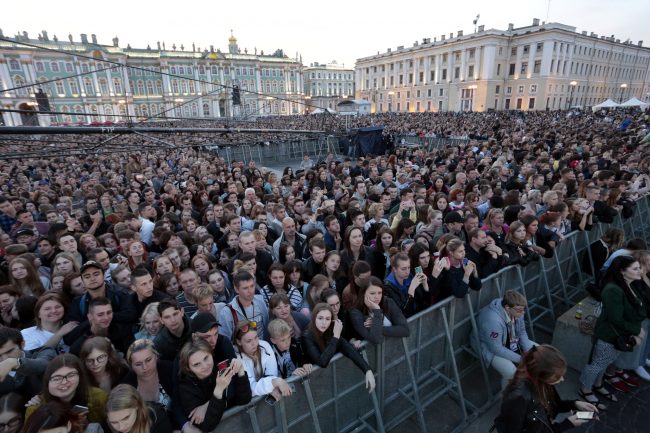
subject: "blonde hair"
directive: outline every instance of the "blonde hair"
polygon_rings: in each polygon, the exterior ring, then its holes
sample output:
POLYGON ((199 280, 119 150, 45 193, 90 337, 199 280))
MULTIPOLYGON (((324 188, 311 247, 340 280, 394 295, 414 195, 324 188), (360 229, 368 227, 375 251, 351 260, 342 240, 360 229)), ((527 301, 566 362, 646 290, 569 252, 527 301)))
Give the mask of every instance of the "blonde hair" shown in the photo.
POLYGON ((126 359, 129 365, 131 364, 132 357, 134 353, 144 350, 148 350, 153 353, 157 357, 159 357, 159 353, 155 348, 153 341, 148 339, 138 339, 133 342, 129 347, 126 354, 126 359))
POLYGON ((281 319, 275 319, 270 321, 267 328, 268 333, 271 338, 280 338, 287 335, 291 333, 291 328, 288 323, 281 319))
POLYGON ((214 289, 208 284, 204 283, 200 283, 192 292, 192 296, 194 300, 197 300, 207 298, 212 298, 214 294, 214 289))
MULTIPOLYGON (((127 409, 136 409, 136 420, 129 433, 149 433, 151 425, 149 414, 149 410, 144 401, 138 392, 133 386, 126 384, 120 384, 111 391, 106 402, 106 414, 127 409)), ((110 422, 107 421, 109 428, 114 431, 110 422)))

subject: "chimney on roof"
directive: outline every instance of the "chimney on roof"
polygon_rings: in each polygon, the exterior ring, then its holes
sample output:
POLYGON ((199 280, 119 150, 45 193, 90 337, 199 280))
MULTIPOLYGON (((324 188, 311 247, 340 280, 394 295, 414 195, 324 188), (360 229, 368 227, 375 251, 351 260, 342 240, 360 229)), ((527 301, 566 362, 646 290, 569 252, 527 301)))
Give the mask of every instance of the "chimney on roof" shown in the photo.
POLYGON ((508 26, 508 31, 512 31, 514 29, 514 25, 513 23, 509 23, 508 26))
POLYGON ((81 40, 82 44, 88 44, 88 41, 87 34, 81 34, 81 40))
POLYGON ((437 41, 437 37, 434 37, 434 43, 438 42, 437 41))
POLYGON ((479 27, 478 25, 478 32, 483 32, 485 27, 484 25, 480 25, 479 27))
POLYGON ((535 26, 539 26, 540 22, 541 21, 537 18, 534 18, 533 20, 533 24, 531 25, 535 26))
POLYGON ((587 34, 587 31, 583 31, 580 33, 584 36, 588 35, 587 34))
POLYGON ((416 40, 413 44, 414 48, 415 47, 419 46, 419 42, 416 40))
POLYGON ((638 47, 642 47, 643 45, 643 40, 639 40, 637 44, 638 47))
MULTIPOLYGON (((43 30, 42 32, 42 36, 44 41, 49 41, 49 39, 48 34, 46 30, 43 30)), ((2 33, 0 29, 0 37, 2 33)))
POLYGON ((98 45, 97 38, 96 34, 91 34, 91 39, 93 44, 97 45, 97 43, 98 45))
POLYGON ((443 33, 441 36, 441 41, 445 41, 445 36, 443 33))
POLYGON ((620 39, 616 39, 616 41, 615 39, 616 43, 620 43, 620 39))
POLYGON ((391 52, 391 48, 387 48, 387 52, 390 53, 391 52))
POLYGON ((114 47, 118 47, 119 45, 119 39, 117 36, 113 38, 112 42, 114 47))
POLYGON ((454 36, 453 32, 450 32, 449 37, 451 39, 455 38, 454 37, 454 36))
POLYGON ((462 37, 463 35, 463 30, 459 30, 457 34, 458 37, 462 37))

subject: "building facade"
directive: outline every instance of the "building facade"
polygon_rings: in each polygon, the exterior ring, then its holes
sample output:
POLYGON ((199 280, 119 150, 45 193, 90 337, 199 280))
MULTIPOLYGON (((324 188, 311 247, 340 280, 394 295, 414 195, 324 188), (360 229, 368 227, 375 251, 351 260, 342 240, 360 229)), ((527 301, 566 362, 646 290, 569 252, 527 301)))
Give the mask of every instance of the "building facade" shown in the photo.
POLYGON ((334 62, 327 64, 314 63, 304 69, 305 85, 304 92, 308 100, 309 105, 308 109, 311 111, 318 108, 325 109, 336 110, 338 103, 348 98, 353 98, 355 94, 354 70, 334 62))
POLYGON ((541 23, 536 18, 531 26, 516 28, 510 23, 507 30, 487 29, 480 25, 477 32, 466 36, 461 32, 416 42, 410 47, 399 46, 396 51, 389 49, 384 53, 358 59, 355 67, 356 97, 370 101, 373 112, 478 111, 509 109, 531 110, 564 109, 574 106, 593 106, 608 98, 618 102, 634 97, 647 102, 650 98, 650 48, 643 47, 642 40, 635 44, 583 31, 579 34, 574 27, 557 23, 541 23))
POLYGON ((289 58, 280 50, 270 55, 240 49, 234 36, 230 38, 227 52, 180 47, 167 48, 163 42, 155 48, 137 49, 119 46, 119 40, 115 38, 112 45, 99 44, 94 34, 89 42, 87 35, 81 35, 81 41, 52 39, 44 32, 36 39, 30 39, 26 33, 16 35, 15 42, 0 41, 0 102, 5 109, 20 110, 39 110, 36 94, 40 89, 47 95, 51 111, 62 113, 49 115, 12 112, 2 112, 2 122, 6 125, 107 122, 124 120, 127 115, 140 119, 152 116, 194 118, 232 117, 251 118, 258 116, 299 114, 304 112, 303 76, 301 60, 289 58), (241 105, 233 105, 232 89, 235 85, 240 87, 241 105), (82 58, 72 54, 87 56, 82 58))

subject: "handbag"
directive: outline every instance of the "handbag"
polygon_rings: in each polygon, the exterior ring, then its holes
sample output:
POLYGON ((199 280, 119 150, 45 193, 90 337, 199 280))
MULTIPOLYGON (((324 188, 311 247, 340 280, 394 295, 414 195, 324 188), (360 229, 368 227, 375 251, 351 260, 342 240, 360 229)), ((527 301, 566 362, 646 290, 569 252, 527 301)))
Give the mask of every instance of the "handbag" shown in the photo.
POLYGON ((612 324, 608 322, 609 325, 615 333, 617 337, 614 343, 615 349, 622 352, 633 352, 636 345, 636 340, 632 334, 624 335, 620 335, 612 325, 612 324))

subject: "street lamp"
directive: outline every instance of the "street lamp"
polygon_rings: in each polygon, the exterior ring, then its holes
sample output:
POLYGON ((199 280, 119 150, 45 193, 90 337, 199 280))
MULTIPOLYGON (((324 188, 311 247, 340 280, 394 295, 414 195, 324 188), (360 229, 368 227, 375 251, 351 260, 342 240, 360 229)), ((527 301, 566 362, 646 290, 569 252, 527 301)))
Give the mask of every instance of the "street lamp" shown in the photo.
POLYGON ((571 87, 570 97, 569 104, 569 109, 572 107, 573 103, 573 97, 575 89, 577 85, 577 81, 574 80, 569 83, 571 87))
POLYGON ((622 83, 620 86, 621 90, 621 94, 620 97, 621 103, 625 102, 623 100, 624 92, 628 85, 626 83, 622 83))

